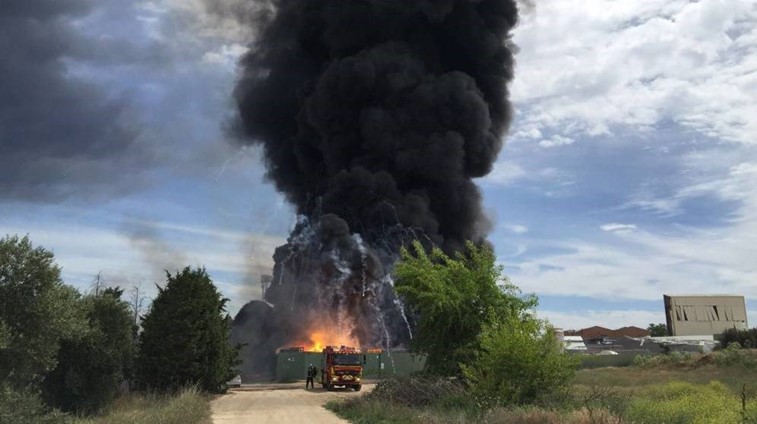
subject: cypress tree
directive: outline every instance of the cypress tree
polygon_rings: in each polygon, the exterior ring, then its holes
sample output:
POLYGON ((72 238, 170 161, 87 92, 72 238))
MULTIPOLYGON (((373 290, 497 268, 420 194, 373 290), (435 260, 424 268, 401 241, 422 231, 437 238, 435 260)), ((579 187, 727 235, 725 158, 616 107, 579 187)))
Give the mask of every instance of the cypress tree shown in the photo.
POLYGON ((158 287, 159 292, 150 310, 142 320, 143 331, 140 336, 137 369, 138 383, 144 388, 172 391, 194 384, 203 390, 213 392, 223 389, 225 383, 235 375, 239 348, 231 346, 229 339, 231 318, 226 312, 227 299, 222 297, 204 268, 191 269, 187 267, 173 276, 167 272, 167 283, 164 288, 158 287))

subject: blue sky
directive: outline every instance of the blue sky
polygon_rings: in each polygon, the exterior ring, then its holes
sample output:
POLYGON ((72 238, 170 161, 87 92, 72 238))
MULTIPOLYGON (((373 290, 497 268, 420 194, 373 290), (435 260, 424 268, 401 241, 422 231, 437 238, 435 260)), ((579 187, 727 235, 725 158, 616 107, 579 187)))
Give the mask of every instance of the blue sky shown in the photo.
MULTIPOLYGON (((486 209, 495 222, 490 238, 511 282, 540 297, 539 313, 561 327, 645 325, 664 321, 662 295, 688 293, 745 294, 751 326, 757 325, 757 100, 757 3, 743 0, 662 1, 629 2, 596 0, 574 2, 543 0, 525 12, 513 38, 518 47, 516 78, 511 88, 517 116, 493 173, 479 181, 486 209)), ((67 53, 60 57, 66 80, 95 86, 102 97, 122 105, 117 119, 137 129, 136 141, 118 158, 97 158, 59 176, 49 187, 32 186, 28 194, 0 195, 0 234, 29 234, 33 241, 54 251, 66 281, 86 291, 99 270, 112 285, 149 287, 163 280, 163 271, 188 264, 205 265, 231 303, 232 314, 249 299, 260 296, 259 274, 270 272, 272 250, 284 241, 294 220, 292 210, 265 179, 259 151, 233 148, 224 134, 230 111, 236 61, 255 32, 225 14, 209 14, 200 0, 141 0, 130 2, 107 0, 85 13, 61 18, 69 32, 90 42, 91 54, 67 53), (83 184, 78 175, 96 175, 83 184)))

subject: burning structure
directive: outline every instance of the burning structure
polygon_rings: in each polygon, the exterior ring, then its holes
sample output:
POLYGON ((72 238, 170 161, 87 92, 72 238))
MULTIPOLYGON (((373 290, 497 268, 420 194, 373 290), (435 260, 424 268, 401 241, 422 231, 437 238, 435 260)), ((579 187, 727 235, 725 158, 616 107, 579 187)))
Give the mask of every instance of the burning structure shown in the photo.
POLYGON ((260 35, 240 62, 242 72, 234 93, 238 111, 237 127, 242 143, 263 146, 268 177, 295 207, 299 218, 286 244, 275 249, 273 277, 261 301, 248 302, 233 322, 235 339, 248 343, 243 373, 251 374, 275 369, 275 349, 284 346, 348 345, 393 348, 405 346, 412 337, 413 324, 393 290, 392 271, 401 246, 416 238, 452 253, 468 240, 483 242, 490 226, 482 211, 480 193, 473 179, 490 173, 511 118, 507 85, 514 72, 509 33, 518 21, 515 0, 311 0, 267 0, 270 12, 259 17, 260 35))

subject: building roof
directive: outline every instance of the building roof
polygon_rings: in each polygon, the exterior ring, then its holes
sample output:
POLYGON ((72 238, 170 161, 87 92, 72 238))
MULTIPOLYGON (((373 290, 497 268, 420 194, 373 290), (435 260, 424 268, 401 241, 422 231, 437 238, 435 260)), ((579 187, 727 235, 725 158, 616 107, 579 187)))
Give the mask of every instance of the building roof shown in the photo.
POLYGON ((628 337, 645 337, 650 335, 648 330, 633 326, 627 326, 615 330, 599 326, 594 326, 585 329, 570 331, 566 331, 565 335, 581 336, 583 340, 599 339, 605 337, 615 338, 628 337))

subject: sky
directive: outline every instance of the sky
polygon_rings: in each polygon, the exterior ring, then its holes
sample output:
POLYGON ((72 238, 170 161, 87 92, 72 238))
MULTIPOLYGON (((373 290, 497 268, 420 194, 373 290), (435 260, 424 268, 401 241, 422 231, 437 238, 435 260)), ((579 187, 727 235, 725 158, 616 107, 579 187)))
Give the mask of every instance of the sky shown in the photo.
MULTIPOLYGON (((665 321, 662 294, 737 294, 746 296, 750 326, 757 325, 757 99, 757 2, 744 0, 649 0, 641 2, 543 0, 525 5, 513 38, 517 51, 516 77, 510 87, 516 116, 493 173, 479 180, 487 213, 495 223, 489 238, 511 282, 540 298, 538 313, 560 328, 642 326, 665 321)), ((260 297, 260 274, 271 274, 273 249, 284 242, 295 220, 292 209, 265 178, 265 167, 257 148, 239 147, 228 137, 237 62, 257 30, 239 23, 256 12, 256 2, 207 0, 4 0, 0 6, 0 224, 0 234, 29 235, 33 242, 53 251, 65 281, 87 292, 100 271, 108 284, 129 288, 137 284, 154 295, 154 284, 165 281, 165 274, 189 265, 205 265, 235 314, 248 300, 260 297)))

